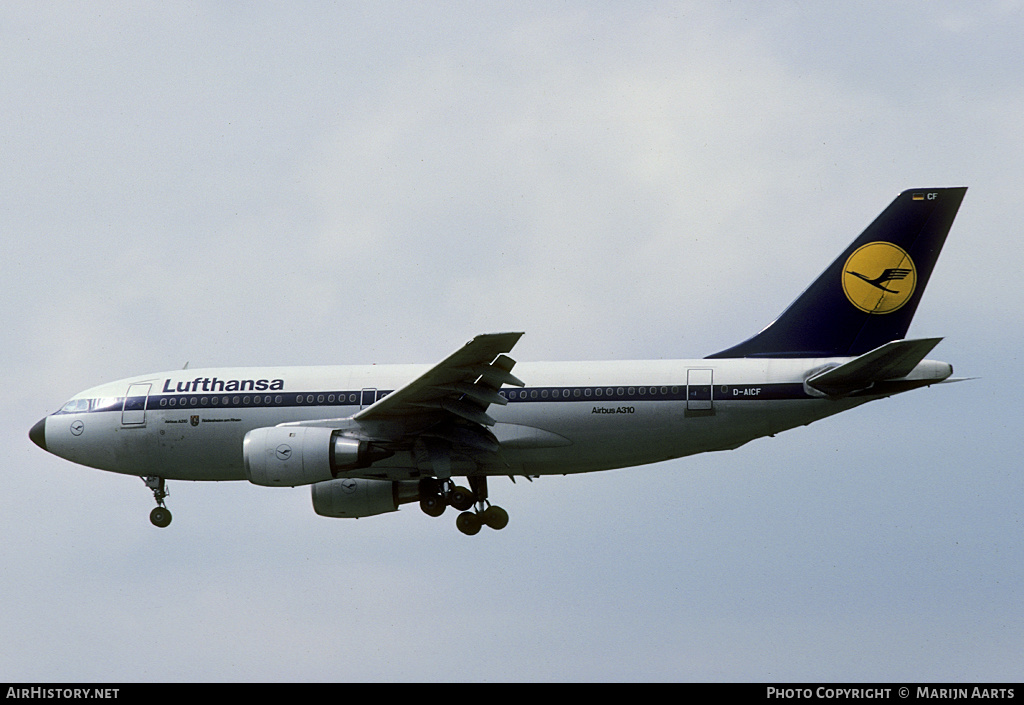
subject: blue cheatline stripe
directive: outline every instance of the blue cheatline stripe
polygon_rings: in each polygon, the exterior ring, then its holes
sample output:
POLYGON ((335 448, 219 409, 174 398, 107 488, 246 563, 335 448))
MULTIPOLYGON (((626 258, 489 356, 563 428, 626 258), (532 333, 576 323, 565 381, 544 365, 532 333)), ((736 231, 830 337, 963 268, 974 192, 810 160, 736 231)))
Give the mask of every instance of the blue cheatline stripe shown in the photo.
MULTIPOLYGON (((686 385, 586 386, 529 387, 520 389, 504 388, 499 393, 511 403, 622 402, 707 400, 718 401, 761 401, 811 398, 800 383, 721 385, 691 385, 688 393, 686 385)), ((144 406, 146 397, 129 397, 125 408, 125 397, 81 400, 75 408, 59 411, 54 414, 76 414, 128 410, 221 409, 252 408, 283 408, 357 406, 363 390, 342 391, 211 394, 153 394, 148 397, 148 405, 144 406)), ((378 390, 375 398, 379 399, 394 390, 378 390)))
POLYGON ((686 385, 655 386, 651 385, 632 386, 570 387, 531 387, 520 390, 504 389, 498 392, 512 402, 585 402, 608 401, 612 402, 669 401, 684 401, 688 399, 713 400, 717 401, 803 399, 809 398, 800 382, 777 384, 721 385, 690 385, 688 394, 686 385))

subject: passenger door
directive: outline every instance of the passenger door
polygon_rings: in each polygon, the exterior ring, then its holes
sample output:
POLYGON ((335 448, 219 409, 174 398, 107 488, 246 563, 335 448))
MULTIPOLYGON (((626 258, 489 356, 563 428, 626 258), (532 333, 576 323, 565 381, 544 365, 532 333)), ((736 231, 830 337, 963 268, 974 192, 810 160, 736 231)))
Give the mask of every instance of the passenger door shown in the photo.
POLYGON ((126 394, 122 410, 122 426, 144 426, 146 422, 146 410, 148 402, 148 397, 151 387, 151 383, 139 383, 130 385, 126 394))
POLYGON ((713 409, 713 369, 688 369, 687 374, 687 411, 709 411, 713 409))

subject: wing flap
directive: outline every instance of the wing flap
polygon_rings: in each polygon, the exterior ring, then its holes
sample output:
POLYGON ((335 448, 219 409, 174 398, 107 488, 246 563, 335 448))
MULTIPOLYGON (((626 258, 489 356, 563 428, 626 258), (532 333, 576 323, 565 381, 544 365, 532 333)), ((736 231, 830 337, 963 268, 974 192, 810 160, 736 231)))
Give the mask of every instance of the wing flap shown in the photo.
POLYGON ((451 392, 455 392, 469 397, 483 405, 496 404, 504 406, 508 404, 508 400, 494 391, 477 384, 470 384, 462 382, 458 382, 451 385, 440 385, 438 389, 451 392))
MULTIPOLYGON (((508 371, 503 369, 495 364, 488 365, 477 365, 469 367, 460 368, 458 371, 462 374, 479 377, 496 385, 495 388, 499 388, 503 384, 508 384, 513 386, 524 387, 525 383, 513 375, 508 371)), ((512 361, 502 354, 501 358, 505 360, 512 361)))

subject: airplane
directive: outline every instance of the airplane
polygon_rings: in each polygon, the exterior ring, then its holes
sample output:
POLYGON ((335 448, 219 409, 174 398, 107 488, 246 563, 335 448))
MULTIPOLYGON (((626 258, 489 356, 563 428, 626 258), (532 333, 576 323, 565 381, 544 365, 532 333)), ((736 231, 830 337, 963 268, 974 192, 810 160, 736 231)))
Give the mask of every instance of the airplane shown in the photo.
POLYGON ((700 359, 586 362, 515 362, 509 355, 523 332, 480 334, 435 365, 388 365, 185 369, 133 377, 85 390, 31 427, 29 438, 43 450, 80 465, 141 477, 157 501, 149 519, 157 527, 168 527, 172 516, 165 503, 167 480, 244 481, 267 487, 311 486, 313 510, 324 517, 366 517, 397 511, 401 505, 418 502, 424 513, 436 518, 453 506, 458 530, 472 536, 484 526, 500 531, 509 521, 507 511, 489 502, 488 477, 535 478, 651 464, 704 452, 726 450, 890 396, 934 384, 957 381, 949 363, 924 359, 942 338, 904 338, 967 188, 910 189, 901 193, 778 318, 746 341, 700 359))

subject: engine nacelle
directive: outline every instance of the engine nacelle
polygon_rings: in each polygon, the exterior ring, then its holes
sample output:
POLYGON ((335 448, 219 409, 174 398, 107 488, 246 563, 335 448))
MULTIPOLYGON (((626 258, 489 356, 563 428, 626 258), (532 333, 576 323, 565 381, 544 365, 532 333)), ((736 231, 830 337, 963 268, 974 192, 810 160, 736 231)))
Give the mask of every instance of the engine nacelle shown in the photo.
POLYGON ((343 472, 366 467, 394 454, 369 442, 346 437, 339 431, 328 428, 295 426, 257 428, 246 434, 243 443, 243 455, 246 477, 252 483, 264 486, 294 486, 311 484, 336 478, 343 472))
POLYGON ((418 481, 397 481, 355 478, 343 478, 314 484, 311 489, 312 501, 315 512, 322 516, 337 518, 357 518, 397 511, 399 504, 418 500, 418 481))

